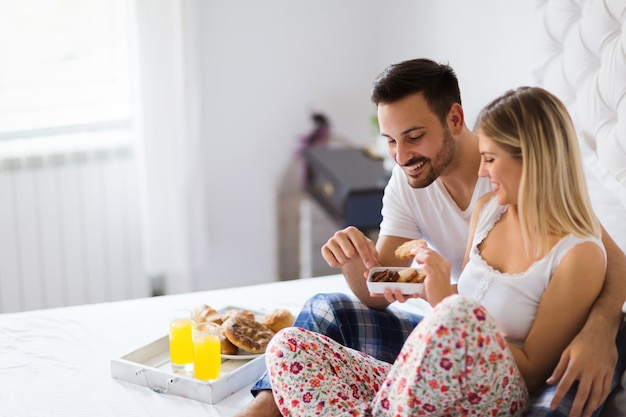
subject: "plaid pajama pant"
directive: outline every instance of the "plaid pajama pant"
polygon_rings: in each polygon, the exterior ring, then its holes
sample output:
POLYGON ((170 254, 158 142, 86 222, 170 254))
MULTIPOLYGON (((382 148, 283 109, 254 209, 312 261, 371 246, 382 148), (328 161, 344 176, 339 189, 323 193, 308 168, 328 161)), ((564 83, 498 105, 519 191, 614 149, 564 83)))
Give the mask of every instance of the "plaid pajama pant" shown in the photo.
MULTIPOLYGON (((391 306, 385 311, 372 310, 348 295, 339 293, 317 294, 307 301, 295 321, 294 327, 300 327, 323 334, 343 345, 366 353, 386 362, 393 363, 407 338, 415 326, 421 321, 422 317, 391 306)), ((525 415, 529 417, 567 417, 575 396, 576 386, 572 388, 556 410, 550 410, 549 405, 557 386, 546 386, 546 388, 531 398, 531 406, 525 415)), ((620 355, 613 381, 612 390, 616 387, 623 371, 626 347, 626 333, 622 330, 618 336, 618 344, 620 355)), ((254 396, 260 391, 272 389, 266 372, 252 387, 251 391, 254 396)), ((600 416, 601 408, 594 413, 594 417, 600 416)))

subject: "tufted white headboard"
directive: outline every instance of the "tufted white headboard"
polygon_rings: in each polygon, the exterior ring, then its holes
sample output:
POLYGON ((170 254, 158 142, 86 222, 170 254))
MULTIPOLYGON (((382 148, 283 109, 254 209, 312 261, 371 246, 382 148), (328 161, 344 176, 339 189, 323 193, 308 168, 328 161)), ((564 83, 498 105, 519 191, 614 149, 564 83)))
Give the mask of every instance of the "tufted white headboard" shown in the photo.
POLYGON ((535 0, 535 8, 532 47, 533 55, 533 75, 535 83, 557 95, 568 107, 579 135, 592 201, 597 214, 604 226, 621 247, 626 252, 626 0, 535 0))
POLYGON ((536 27, 534 40, 536 57, 534 73, 537 83, 557 95, 568 107, 578 129, 581 139, 591 149, 613 177, 626 187, 626 0, 537 0, 536 5, 536 27))
MULTIPOLYGON (((622 249, 626 252, 626 0, 535 0, 535 9, 532 48, 535 55, 533 65, 533 75, 536 84, 554 93, 567 105, 579 135, 591 199, 597 215, 605 228, 622 249)), ((602 417, 622 416, 626 414, 626 372, 620 386, 607 401, 602 417)))

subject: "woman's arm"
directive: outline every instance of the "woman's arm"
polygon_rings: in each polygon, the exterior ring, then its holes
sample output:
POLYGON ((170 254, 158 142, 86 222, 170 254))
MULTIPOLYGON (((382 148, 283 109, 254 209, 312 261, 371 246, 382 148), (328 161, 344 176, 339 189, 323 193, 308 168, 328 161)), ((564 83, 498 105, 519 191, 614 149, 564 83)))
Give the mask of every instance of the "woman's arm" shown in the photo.
POLYGON ((540 302, 535 320, 522 348, 511 346, 514 357, 530 391, 541 388, 557 363, 562 352, 582 327, 586 321, 593 304, 602 288, 605 271, 605 260, 603 251, 595 243, 585 242, 570 249, 558 265, 540 302))

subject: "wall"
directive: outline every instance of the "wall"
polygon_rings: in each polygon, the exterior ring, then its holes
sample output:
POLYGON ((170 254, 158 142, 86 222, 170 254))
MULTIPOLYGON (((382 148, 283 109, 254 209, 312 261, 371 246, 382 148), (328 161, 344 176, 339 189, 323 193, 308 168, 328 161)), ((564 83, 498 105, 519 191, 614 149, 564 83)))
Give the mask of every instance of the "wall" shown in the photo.
POLYGON ((370 139, 369 115, 371 111, 368 95, 371 74, 361 69, 371 68, 374 57, 367 45, 375 43, 371 26, 373 7, 359 7, 356 1, 338 2, 327 1, 315 2, 272 1, 261 2, 201 2, 199 16, 201 58, 199 63, 203 81, 202 128, 206 136, 205 155, 215 174, 209 181, 210 192, 220 203, 211 207, 213 221, 210 225, 210 264, 216 275, 207 277, 207 286, 232 285, 235 279, 241 284, 277 279, 279 267, 278 238, 282 222, 277 215, 280 203, 277 198, 279 186, 294 172, 290 169, 298 141, 312 126, 309 118, 311 111, 322 111, 329 115, 335 135, 345 136, 357 143, 367 143, 370 139), (233 278, 228 271, 245 261, 246 273, 233 278), (220 276, 229 276, 229 282, 218 282, 220 276))
POLYGON ((198 288, 211 288, 258 283, 277 279, 280 253, 278 240, 280 228, 278 190, 290 168, 298 139, 312 127, 308 115, 315 110, 324 112, 331 118, 334 133, 361 146, 373 140, 369 119, 376 111, 368 100, 372 79, 388 64, 410 58, 424 56, 451 63, 460 78, 468 124, 472 124, 480 107, 504 90, 527 82, 530 78, 527 42, 531 2, 477 0, 469 4, 460 0, 428 1, 392 0, 384 2, 349 0, 339 2, 330 0, 294 2, 287 0, 260 1, 244 0, 230 2, 204 1, 194 3, 197 10, 190 14, 195 37, 190 51, 201 86, 197 93, 200 98, 199 130, 204 140, 201 152, 210 173, 206 191, 214 200, 207 229, 209 249, 206 255, 212 273, 199 279, 198 288), (233 268, 239 271, 243 265, 245 273, 233 273, 233 268))
POLYGON ((471 128, 480 108, 507 89, 531 82, 531 69, 530 32, 533 15, 533 1, 506 1, 474 0, 470 2, 459 0, 441 0, 436 2, 403 0, 392 0, 384 3, 389 6, 379 13, 380 21, 376 55, 379 68, 383 68, 390 63, 421 56, 448 63, 454 68, 459 79, 467 122, 471 128))

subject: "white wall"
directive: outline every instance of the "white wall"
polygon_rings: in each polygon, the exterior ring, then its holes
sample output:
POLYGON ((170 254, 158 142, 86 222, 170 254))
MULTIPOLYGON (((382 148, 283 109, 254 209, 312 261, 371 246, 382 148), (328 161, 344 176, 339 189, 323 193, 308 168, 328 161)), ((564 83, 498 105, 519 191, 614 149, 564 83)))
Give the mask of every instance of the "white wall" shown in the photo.
POLYGON ((265 2, 200 2, 197 26, 201 28, 199 43, 201 58, 199 64, 202 82, 202 126, 206 139, 205 157, 214 172, 209 184, 210 192, 219 203, 211 206, 210 242, 210 263, 215 275, 208 277, 201 287, 210 287, 269 281, 278 278, 278 234, 277 198, 278 188, 294 154, 299 138, 311 129, 310 111, 322 111, 329 115, 336 134, 350 137, 355 142, 363 144, 371 139, 369 118, 372 108, 368 98, 371 71, 363 70, 373 67, 374 56, 368 46, 376 41, 371 27, 373 8, 359 6, 357 1, 337 2, 332 1, 312 2, 275 1, 265 2), (244 274, 232 275, 232 266, 242 264, 246 266, 244 274))
POLYGON ((392 63, 417 57, 425 57, 449 64, 456 71, 460 85, 467 123, 471 128, 480 109, 491 100, 506 90, 531 82, 530 72, 531 68, 530 31, 534 1, 450 0, 429 1, 391 0, 384 3, 387 7, 379 15, 381 21, 377 26, 379 33, 376 53, 378 66, 382 68, 392 63))
POLYGON ((472 125, 480 106, 505 90, 530 81, 528 30, 531 17, 531 2, 477 0, 470 2, 459 0, 428 1, 390 0, 384 2, 355 0, 323 0, 294 2, 289 0, 219 2, 206 0, 193 3, 197 9, 191 15, 194 38, 189 53, 196 54, 190 61, 201 85, 198 95, 200 102, 199 133, 205 140, 200 151, 210 172, 207 192, 214 201, 206 231, 210 249, 206 256, 212 274, 199 278, 198 288, 215 288, 264 282, 277 279, 278 247, 277 190, 291 160, 298 139, 312 127, 308 115, 315 109, 330 115, 334 132, 362 145, 373 141, 369 119, 376 112, 368 98, 372 79, 387 65, 401 60, 422 56, 450 63, 459 76, 468 124, 472 125))

